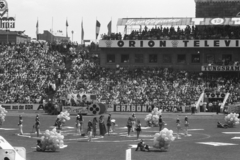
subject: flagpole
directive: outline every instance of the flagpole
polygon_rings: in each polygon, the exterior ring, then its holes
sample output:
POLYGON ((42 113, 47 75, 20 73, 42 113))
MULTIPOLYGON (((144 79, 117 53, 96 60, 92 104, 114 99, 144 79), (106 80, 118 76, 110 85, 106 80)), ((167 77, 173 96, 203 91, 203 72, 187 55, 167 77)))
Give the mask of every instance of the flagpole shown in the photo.
POLYGON ((37 18, 37 31, 36 38, 38 42, 38 40, 39 27, 38 16, 37 18))
MULTIPOLYGON (((68 32, 67 34, 68 28, 68 24, 67 23, 69 22, 66 21, 66 36, 68 39, 68 32)), ((67 20, 67 18, 65 19, 67 20)))
POLYGON ((85 44, 84 40, 84 36, 83 23, 83 17, 82 17, 81 30, 81 45, 84 45, 85 44))
MULTIPOLYGON (((6 25, 7 37, 7 46, 8 44, 8 40, 9 42, 8 37, 8 29, 7 31, 8 26, 6 25)), ((8 11, 7 10, 7 20, 9 16, 8 11)))
POLYGON ((95 31, 96 32, 95 35, 95 44, 97 44, 97 16, 96 18, 95 31))
POLYGON ((52 19, 52 23, 51 36, 51 42, 52 44, 53 32, 53 16, 52 19))
POLYGON ((116 33, 118 33, 118 25, 116 23, 116 33))
POLYGON ((82 29, 83 23, 82 24, 83 20, 83 19, 82 17, 81 24, 81 41, 80 42, 82 46, 82 29))
POLYGON ((83 44, 82 41, 83 43, 83 39, 82 36, 83 38, 82 34, 83 24, 83 18, 82 16, 81 25, 81 46, 83 44))

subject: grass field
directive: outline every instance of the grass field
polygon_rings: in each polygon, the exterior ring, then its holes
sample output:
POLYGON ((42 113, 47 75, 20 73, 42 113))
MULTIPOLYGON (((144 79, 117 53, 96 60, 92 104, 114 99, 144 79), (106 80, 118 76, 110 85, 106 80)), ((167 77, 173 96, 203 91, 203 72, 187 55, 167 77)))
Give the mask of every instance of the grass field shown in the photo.
MULTIPOLYGON (((71 116, 71 120, 66 122, 63 132, 65 139, 64 143, 69 146, 56 152, 36 152, 35 149, 37 139, 35 134, 31 134, 33 125, 35 120, 35 113, 27 113, 23 114, 23 130, 25 133, 29 133, 31 137, 22 137, 17 135, 18 131, 18 117, 21 113, 13 113, 9 112, 4 123, 0 128, 0 135, 4 137, 13 146, 21 146, 26 148, 27 152, 27 160, 125 160, 125 153, 126 149, 131 148, 131 145, 136 145, 138 142, 135 132, 131 133, 133 135, 127 138, 126 133, 127 129, 125 128, 127 119, 131 114, 112 113, 112 118, 116 120, 117 125, 114 132, 102 138, 98 136, 89 143, 85 137, 77 136, 74 134, 75 116, 71 116)), ((181 139, 177 139, 173 142, 168 150, 164 152, 151 148, 151 152, 144 152, 132 150, 132 160, 152 160, 156 159, 165 160, 216 160, 214 159, 223 160, 236 160, 240 155, 239 149, 240 139, 231 139, 234 137, 240 137, 240 132, 239 126, 227 129, 220 129, 216 127, 218 121, 223 122, 224 118, 224 115, 205 115, 201 114, 191 115, 189 113, 190 132, 191 136, 186 137, 182 134, 181 139), (211 143, 211 145, 201 144, 201 142, 222 142, 220 143, 211 143), (239 132, 239 133, 225 134, 222 132, 239 132), (228 145, 225 143, 232 144, 234 145, 228 145)), ((173 130, 176 134, 176 121, 177 115, 183 124, 185 114, 181 113, 163 113, 163 119, 167 124, 166 128, 173 130)), ((153 136, 159 129, 156 127, 152 128, 143 129, 140 138, 144 140, 148 145, 152 146, 153 140, 153 136)), ((51 129, 57 116, 43 115, 40 115, 41 129, 42 132, 47 129, 51 129)), ((141 114, 136 114, 137 118, 141 120, 142 126, 146 126, 144 119, 146 114, 139 113, 141 114)), ((84 116, 85 125, 84 126, 86 129, 88 120, 94 118, 90 116, 84 116)), ((104 119, 107 120, 107 114, 104 119)))

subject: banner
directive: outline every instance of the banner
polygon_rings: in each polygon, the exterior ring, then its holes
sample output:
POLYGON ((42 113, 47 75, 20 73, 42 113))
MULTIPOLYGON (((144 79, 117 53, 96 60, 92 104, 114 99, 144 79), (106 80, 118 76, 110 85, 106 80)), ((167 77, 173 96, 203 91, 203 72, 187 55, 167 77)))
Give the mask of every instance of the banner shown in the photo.
POLYGON ((7 110, 43 110, 43 108, 44 108, 42 104, 1 104, 1 106, 7 110))
POLYGON ((148 112, 151 107, 152 106, 148 106, 134 105, 114 105, 114 112, 148 112))
MULTIPOLYGON (((152 106, 144 105, 114 105, 113 111, 116 112, 148 112, 152 111, 152 106)), ((173 112, 174 110, 174 106, 161 106, 158 108, 163 110, 163 112, 173 112)), ((180 107, 178 107, 178 111, 180 111, 183 109, 180 107)))
POLYGON ((226 40, 100 40, 99 43, 99 47, 102 48, 239 48, 240 46, 240 40, 235 39, 229 40, 230 39, 226 40))
POLYGON ((104 104, 107 106, 107 112, 113 112, 114 110, 114 105, 110 104, 108 105, 104 104))
POLYGON ((67 111, 71 114, 76 114, 81 112, 82 114, 91 115, 97 115, 104 114, 107 110, 107 106, 103 105, 105 104, 98 103, 94 103, 92 104, 86 106, 88 107, 74 106, 62 106, 62 111, 67 111))
POLYGON ((207 98, 223 98, 224 99, 226 95, 226 93, 218 92, 220 93, 214 93, 206 92, 204 97, 207 98))
POLYGON ((7 28, 15 28, 15 18, 13 17, 7 17, 9 18, 5 17, 1 17, 3 18, 0 18, 0 28, 6 29, 7 28))
POLYGON ((1 14, 0 12, 0 17, 3 17, 7 12, 8 14, 8 4, 6 0, 0 0, 0 10, 1 14))
POLYGON ((96 39, 97 39, 100 31, 100 27, 101 25, 99 21, 97 19, 96 21, 96 39))
POLYGON ((87 107, 81 107, 67 106, 62 106, 62 111, 67 111, 71 114, 77 114, 81 112, 83 114, 88 114, 88 110, 87 107))
POLYGON ((73 106, 84 106, 84 104, 89 103, 94 103, 98 102, 96 100, 96 95, 90 94, 86 94, 80 93, 78 94, 68 94, 67 97, 68 104, 69 104, 73 106))
POLYGON ((185 25, 183 26, 188 25, 236 25, 234 26, 240 25, 240 18, 238 17, 231 17, 229 18, 119 18, 117 24, 117 26, 126 26, 124 25, 131 26, 141 26, 139 25, 148 26, 157 26, 166 25, 171 26, 178 25, 176 26, 185 25))
POLYGON ((210 66, 203 66, 201 67, 201 71, 240 71, 240 66, 226 65, 228 66, 220 66, 212 65, 210 66))

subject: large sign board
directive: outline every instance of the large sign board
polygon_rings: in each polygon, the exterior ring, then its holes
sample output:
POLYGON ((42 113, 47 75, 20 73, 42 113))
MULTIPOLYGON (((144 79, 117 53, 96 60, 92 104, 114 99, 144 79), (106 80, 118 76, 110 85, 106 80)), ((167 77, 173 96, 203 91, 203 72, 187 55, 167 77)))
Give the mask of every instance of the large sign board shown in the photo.
POLYGON ((97 102, 96 97, 96 95, 92 94, 76 93, 71 93, 73 94, 68 94, 67 97, 67 103, 73 106, 82 106, 87 103, 92 103, 97 102))
POLYGON ((77 114, 81 112, 83 114, 88 114, 88 108, 86 107, 82 107, 68 106, 62 106, 62 111, 68 111, 68 113, 73 114, 77 114))
MULTIPOLYGON (((152 110, 152 106, 150 105, 139 105, 135 104, 137 105, 131 104, 133 105, 128 104, 130 105, 126 104, 125 105, 123 104, 119 105, 113 105, 113 112, 148 112, 152 110)), ((160 106, 159 109, 160 109, 164 112, 173 112, 174 110, 174 106, 160 106)), ((180 108, 179 106, 179 110, 182 110, 181 106, 180 108)))
POLYGON ((236 40, 238 39, 234 40, 100 40, 99 43, 99 47, 102 48, 239 48, 240 46, 240 40, 236 40))
POLYGON ((0 10, 1 14, 0 12, 0 17, 3 17, 8 11, 8 4, 6 0, 0 0, 0 10))
POLYGON ((11 104, 1 104, 1 106, 7 110, 43 110, 43 105, 41 104, 16 104, 18 103, 14 104, 15 103, 11 104))
POLYGON ((224 72, 229 71, 227 72, 232 71, 240 71, 240 66, 234 65, 228 65, 224 66, 212 65, 208 66, 209 65, 205 66, 201 66, 201 71, 209 71, 214 72, 212 71, 217 72, 215 71, 220 72, 224 72))
POLYGON ((85 106, 87 107, 83 106, 62 106, 62 111, 67 111, 71 114, 77 114, 81 112, 82 114, 91 115, 99 115, 104 114, 107 110, 107 106, 101 103, 94 103, 92 104, 85 106))
POLYGON ((171 26, 178 25, 176 26, 185 25, 240 25, 240 17, 230 17, 226 18, 119 18, 117 24, 119 26, 157 26, 166 25, 171 26))
POLYGON ((13 17, 7 17, 9 18, 5 17, 1 17, 3 18, 0 18, 0 28, 4 29, 11 28, 9 29, 14 28, 15 28, 15 18, 13 17))
POLYGON ((5 0, 0 0, 0 29, 8 29, 15 28, 15 18, 13 17, 9 17, 8 14, 9 10, 7 1, 5 0))

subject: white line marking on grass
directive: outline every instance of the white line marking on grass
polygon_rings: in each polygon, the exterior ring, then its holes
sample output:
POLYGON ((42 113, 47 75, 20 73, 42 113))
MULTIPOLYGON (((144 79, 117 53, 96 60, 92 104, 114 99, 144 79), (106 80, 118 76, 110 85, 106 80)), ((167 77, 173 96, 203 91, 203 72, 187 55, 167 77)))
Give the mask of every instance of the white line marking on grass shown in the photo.
POLYGON ((39 137, 30 137, 28 138, 37 139, 41 139, 40 135, 39 137))
POLYGON ((68 126, 64 126, 64 127, 61 128, 63 129, 74 129, 75 127, 68 126))
POLYGON ((198 131, 203 130, 205 129, 188 129, 188 131, 198 131))
POLYGON ((69 145, 64 145, 59 147, 61 148, 59 149, 63 149, 67 147, 69 145))
MULTIPOLYGON (((191 134, 187 134, 187 135, 184 133, 179 133, 179 135, 185 136, 188 137, 193 135, 191 134)), ((172 134, 177 135, 177 133, 174 133, 172 134)))
MULTIPOLYGON (((193 134, 192 132, 192 135, 198 134, 199 135, 203 135, 204 137, 199 138, 195 138, 187 139, 189 138, 184 138, 179 141, 174 141, 174 143, 177 142, 190 141, 194 141, 199 140, 197 141, 210 138, 211 136, 207 134, 199 133, 194 132, 193 134)), ((173 134, 175 134, 174 132, 173 134)), ((193 137, 194 137, 195 136, 193 136, 193 137)))
POLYGON ((197 142, 195 143, 208 145, 217 146, 225 146, 238 145, 238 144, 229 143, 217 142, 197 142))
POLYGON ((240 134, 240 132, 223 132, 221 133, 228 134, 240 134))
POLYGON ((132 150, 132 148, 137 148, 137 145, 133 144, 135 145, 130 144, 129 146, 132 150))
POLYGON ((234 138, 230 138, 233 139, 240 139, 240 137, 232 137, 234 138))
POLYGON ((18 134, 17 135, 17 136, 29 138, 31 138, 31 136, 26 135, 22 134, 24 135, 18 134))
POLYGON ((16 128, 0 128, 0 130, 7 130, 5 131, 14 130, 19 130, 16 128))

